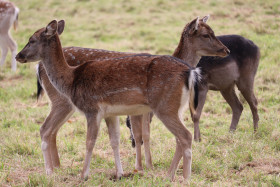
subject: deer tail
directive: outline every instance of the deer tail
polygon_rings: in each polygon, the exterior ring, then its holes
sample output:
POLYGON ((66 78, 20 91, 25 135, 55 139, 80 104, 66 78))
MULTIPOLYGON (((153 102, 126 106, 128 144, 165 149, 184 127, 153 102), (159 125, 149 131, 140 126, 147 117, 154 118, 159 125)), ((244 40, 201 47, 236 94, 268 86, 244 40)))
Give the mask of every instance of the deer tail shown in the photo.
POLYGON ((40 70, 40 63, 36 66, 37 72, 36 70, 37 80, 37 101, 43 96, 44 92, 44 90, 41 83, 40 70))
POLYGON ((17 7, 15 7, 15 14, 14 15, 15 17, 13 25, 14 25, 14 30, 17 30, 18 24, 19 10, 19 8, 17 7))
POLYGON ((199 68, 195 68, 190 70, 190 73, 188 81, 190 95, 189 104, 191 112, 194 114, 196 113, 196 109, 198 105, 198 94, 199 90, 198 89, 198 85, 200 81, 201 77, 200 70, 199 68))

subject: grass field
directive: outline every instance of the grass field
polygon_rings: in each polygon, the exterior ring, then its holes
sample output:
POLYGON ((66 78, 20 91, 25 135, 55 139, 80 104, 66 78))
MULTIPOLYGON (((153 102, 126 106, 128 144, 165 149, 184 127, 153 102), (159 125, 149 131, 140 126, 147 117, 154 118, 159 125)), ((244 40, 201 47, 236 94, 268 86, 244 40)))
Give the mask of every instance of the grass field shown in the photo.
MULTIPOLYGON (((18 44, 18 50, 22 49, 32 34, 38 29, 45 26, 53 19, 65 19, 66 27, 61 37, 63 46, 79 46, 120 51, 141 52, 148 52, 154 54, 172 54, 179 41, 180 34, 185 24, 198 16, 212 15, 208 23, 213 29, 217 35, 226 34, 238 34, 248 38, 255 42, 261 48, 261 59, 255 82, 255 90, 259 103, 259 130, 254 135, 252 117, 248 104, 241 98, 244 108, 236 133, 228 133, 231 117, 231 109, 218 92, 209 91, 200 124, 202 136, 202 142, 193 144, 192 176, 189 185, 195 186, 280 186, 280 59, 280 1, 270 0, 207 0, 187 1, 141 0, 137 1, 127 0, 109 0, 105 1, 83 0, 69 0, 65 1, 49 0, 42 1, 32 0, 13 0, 20 9, 19 28, 17 32, 12 31, 12 35, 18 44)), ((59 132, 57 141, 62 167, 56 170, 52 176, 45 176, 44 166, 39 129, 49 111, 48 105, 36 106, 36 88, 35 63, 23 65, 19 63, 17 73, 10 72, 10 55, 7 60, 4 68, 0 69, 0 186, 133 186, 165 186, 182 185, 182 168, 178 169, 175 182, 170 182, 166 176, 167 171, 175 151, 175 137, 154 117, 151 127, 151 142, 154 170, 145 170, 141 173, 136 173, 130 177, 115 182, 109 178, 115 171, 113 154, 109 141, 106 125, 102 122, 98 140, 94 149, 89 180, 85 181, 80 180, 80 172, 82 168, 85 151, 85 140, 86 122, 83 115, 76 113, 62 128, 59 132)), ((125 173, 134 172, 135 152, 129 140, 129 132, 125 125, 125 117, 121 117, 121 141, 120 152, 125 173)), ((185 123, 187 128, 193 133, 193 126, 187 111, 185 123)), ((42 102, 47 101, 46 96, 42 102)))

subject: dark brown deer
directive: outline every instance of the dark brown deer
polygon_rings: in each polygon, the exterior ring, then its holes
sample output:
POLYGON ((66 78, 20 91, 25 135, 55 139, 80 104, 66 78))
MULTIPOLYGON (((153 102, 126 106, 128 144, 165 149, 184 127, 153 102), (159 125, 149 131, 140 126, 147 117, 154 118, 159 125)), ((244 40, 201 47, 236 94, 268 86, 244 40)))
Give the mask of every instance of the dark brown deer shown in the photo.
POLYGON ((222 95, 232 109, 232 119, 230 127, 230 131, 235 131, 241 115, 243 107, 236 94, 235 89, 235 84, 249 105, 252 113, 254 131, 256 131, 258 127, 258 123, 259 119, 257 107, 258 103, 253 91, 254 89, 254 79, 258 68, 260 55, 259 49, 252 41, 237 35, 225 35, 217 37, 224 45, 228 47, 231 52, 228 57, 224 58, 203 57, 197 65, 202 70, 201 83, 198 88, 199 89, 198 106, 196 110, 196 114, 192 114, 192 118, 194 123, 194 138, 197 142, 201 139, 199 127, 199 121, 208 90, 220 91, 222 95))
MULTIPOLYGON (((65 60, 58 33, 62 33, 65 24, 59 24, 54 20, 48 24, 46 28, 39 29, 30 38, 28 43, 16 57, 19 62, 23 63, 41 60, 49 78, 53 86, 62 94, 70 100, 74 107, 84 113, 88 123, 87 128, 86 154, 85 161, 82 173, 82 178, 88 177, 92 151, 96 141, 101 119, 105 117, 124 115, 137 115, 150 112, 153 112, 176 137, 176 152, 183 152, 183 178, 188 179, 191 173, 191 161, 192 157, 191 148, 192 138, 191 134, 184 126, 181 118, 185 108, 189 104, 194 113, 195 109, 194 103, 196 92, 194 88, 198 83, 199 69, 190 69, 185 62, 171 56, 141 55, 134 55, 94 62, 89 62, 73 67, 69 66, 65 60)), ((43 139, 42 146, 42 150, 48 149, 48 145, 43 139)), ((174 179, 174 173, 170 172, 171 179, 174 179)), ((177 168, 177 166, 171 166, 171 168, 177 168)))
MULTIPOLYGON (((49 98, 51 102, 51 111, 41 128, 41 139, 48 143, 49 149, 44 152, 48 151, 51 156, 51 160, 45 160, 46 169, 47 168, 59 167, 60 164, 58 154, 56 143, 56 135, 59 129, 65 121, 67 121, 74 111, 72 104, 69 100, 58 92, 51 83, 49 79, 43 66, 42 62, 39 63, 38 73, 39 87, 37 96, 39 97, 42 93, 40 87, 40 83, 41 83, 49 98)), ((133 53, 125 53, 95 49, 84 48, 76 47, 68 47, 63 49, 63 50, 67 63, 72 66, 83 64, 87 61, 94 59, 93 61, 97 61, 124 56, 133 55, 133 53)), ((208 55, 214 55, 219 54, 223 56, 227 54, 226 50, 219 50, 223 48, 223 47, 219 41, 206 39, 197 33, 201 33, 205 24, 201 19, 199 23, 197 18, 193 20, 193 21, 186 25, 185 30, 195 31, 193 34, 189 33, 188 36, 191 36, 198 39, 194 40, 193 38, 193 43, 194 43, 192 52, 195 54, 198 51, 203 47, 205 51, 204 53, 208 55), (207 48, 202 45, 211 46, 207 48), (224 53, 218 52, 216 51, 224 51, 224 53), (215 45, 211 44, 215 42, 215 45)), ((119 153, 117 153, 119 140, 119 136, 111 137, 111 144, 113 148, 115 155, 115 159, 119 161, 119 153)), ((108 128, 113 128, 117 125, 112 124, 118 122, 117 117, 111 117, 111 119, 104 119, 107 123, 108 128)), ((147 154, 146 159, 146 164, 148 168, 151 168, 152 166, 151 160, 148 159, 150 154, 147 154)), ((121 173, 121 169, 117 169, 117 173, 121 173)), ((138 153, 137 160, 141 158, 138 153)), ((136 169, 141 169, 137 164, 136 169)), ((206 22, 207 15, 203 20, 206 22)), ((118 165, 115 167, 119 168, 122 166, 118 165)), ((114 133, 108 133, 110 134, 114 135, 114 133)), ((109 129, 109 132, 113 131, 109 129)), ((149 148, 144 150, 150 150, 149 148)), ((185 52, 188 53, 187 49, 185 52)), ((191 57, 190 53, 188 56, 191 57)), ((208 31, 212 31, 211 29, 208 31)), ((141 144, 140 147, 141 150, 141 144)))
MULTIPOLYGON (((201 69, 201 81, 198 85, 199 94, 198 97, 198 105, 196 110, 196 114, 192 114, 192 119, 194 123, 194 139, 197 141, 201 140, 199 125, 199 121, 208 90, 220 91, 222 95, 231 107, 233 114, 230 127, 230 131, 234 131, 238 123, 243 107, 236 94, 234 87, 236 86, 249 104, 253 117, 254 130, 256 131, 258 127, 258 122, 259 120, 257 108, 257 100, 253 92, 254 80, 258 67, 260 55, 259 48, 251 41, 239 35, 226 35, 216 37, 231 51, 230 55, 225 58, 209 57, 202 57, 197 66, 201 69)), ((152 117, 143 115, 144 116, 131 116, 127 123, 128 127, 132 128, 132 141, 136 148, 136 152, 140 149, 142 141, 144 142, 145 154, 146 160, 149 160, 149 165, 151 165, 151 157, 149 148, 150 130, 149 125, 152 117)), ((183 43, 182 40, 184 32, 183 33, 179 45, 173 55, 182 59, 183 57, 182 53, 178 53, 178 51, 184 51, 183 43)), ((138 153, 139 157, 136 161, 136 165, 142 167, 141 160, 141 154, 138 153)), ((191 63, 196 61, 187 61, 191 63)), ((192 66, 196 66, 195 62, 192 66)), ((176 156, 173 158, 180 158, 176 156)))
POLYGON ((13 3, 8 1, 0 0, 0 43, 2 56, 0 62, 0 68, 4 65, 7 54, 9 49, 11 50, 12 56, 12 62, 11 66, 13 71, 16 71, 17 66, 15 57, 17 53, 17 45, 15 41, 12 38, 9 32, 11 26, 14 25, 14 29, 16 30, 18 23, 18 18, 19 10, 13 3))

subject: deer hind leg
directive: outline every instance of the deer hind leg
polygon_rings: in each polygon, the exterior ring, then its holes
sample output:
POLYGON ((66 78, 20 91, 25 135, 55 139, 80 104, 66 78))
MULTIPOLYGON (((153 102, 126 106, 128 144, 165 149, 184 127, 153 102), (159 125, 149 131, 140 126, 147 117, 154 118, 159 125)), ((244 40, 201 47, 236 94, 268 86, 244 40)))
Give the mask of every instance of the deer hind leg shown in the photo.
POLYGON ((256 131, 258 127, 258 123, 259 119, 257 106, 258 104, 257 98, 255 96, 253 90, 253 81, 251 84, 243 85, 245 83, 239 83, 237 84, 238 88, 241 92, 244 97, 248 103, 250 107, 253 117, 254 131, 256 131))
POLYGON ((142 139, 142 126, 143 120, 142 115, 137 115, 139 116, 130 116, 131 127, 132 129, 133 137, 135 141, 136 156, 135 167, 136 170, 143 170, 142 163, 141 149, 142 139))
POLYGON ((176 149, 174 157, 172 163, 173 165, 170 166, 169 173, 172 181, 173 181, 175 176, 176 170, 177 168, 182 154, 183 158, 183 175, 184 179, 188 179, 190 177, 191 173, 191 169, 192 151, 191 152, 192 137, 191 133, 188 131, 182 123, 178 115, 178 114, 162 112, 157 112, 156 114, 157 116, 171 132, 175 135, 176 139, 176 149))
POLYGON ((232 115, 232 119, 230 127, 230 131, 235 131, 240 118, 241 114, 243 110, 243 107, 236 94, 234 89, 234 85, 232 85, 232 86, 225 90, 221 91, 221 93, 224 98, 230 106, 232 110, 233 114, 232 115))
POLYGON ((87 180, 88 178, 90 167, 90 165, 92 154, 93 149, 96 142, 97 137, 99 130, 101 118, 100 114, 96 113, 92 113, 94 114, 86 114, 87 122, 87 128, 86 147, 86 154, 83 168, 81 176, 81 178, 87 180))
POLYGON ((6 45, 2 44, 1 47, 1 56, 2 54, 0 62, 0 67, 2 67, 4 65, 6 57, 7 57, 8 49, 8 47, 6 45))
POLYGON ((73 114, 74 110, 71 106, 72 105, 64 106, 58 105, 60 106, 52 106, 52 108, 50 114, 48 115, 40 129, 40 133, 42 142, 42 146, 41 146, 45 162, 45 166, 46 172, 47 174, 51 174, 53 171, 53 167, 59 167, 60 163, 59 162, 59 158, 56 143, 56 136, 59 129, 65 122, 73 114))
POLYGON ((209 89, 205 88, 200 87, 199 90, 198 101, 198 105, 196 109, 196 114, 193 114, 191 111, 192 120, 194 124, 194 140, 198 142, 199 141, 201 141, 201 137, 200 132, 199 123, 202 111, 205 103, 206 97, 208 90, 209 89))
POLYGON ((12 60, 11 67, 12 71, 16 71, 17 67, 17 63, 15 58, 17 53, 17 46, 16 42, 12 39, 10 35, 8 35, 7 42, 9 45, 9 47, 11 51, 12 56, 11 57, 11 62, 12 60))
POLYGON ((111 146, 113 150, 114 154, 116 169, 116 175, 117 179, 120 179, 124 173, 123 170, 121 163, 120 156, 119 147, 120 139, 120 135, 119 118, 117 117, 111 117, 109 118, 105 118, 106 123, 108 128, 109 135, 111 146))
POLYGON ((168 171, 168 175, 170 176, 173 181, 174 179, 174 177, 178 167, 180 161, 183 155, 182 153, 182 149, 179 141, 176 137, 176 148, 174 156, 169 169, 168 171))

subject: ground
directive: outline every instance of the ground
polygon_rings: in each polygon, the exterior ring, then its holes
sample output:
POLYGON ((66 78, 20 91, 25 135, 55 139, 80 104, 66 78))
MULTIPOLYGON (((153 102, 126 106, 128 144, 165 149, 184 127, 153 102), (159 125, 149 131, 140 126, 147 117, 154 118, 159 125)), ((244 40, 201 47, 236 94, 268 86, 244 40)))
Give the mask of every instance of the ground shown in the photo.
MULTIPOLYGON (((260 47, 261 53, 260 63, 255 80, 255 92, 259 103, 258 107, 260 119, 258 132, 253 133, 253 127, 252 116, 248 105, 240 95, 244 108, 239 124, 235 133, 228 133, 231 117, 231 109, 218 92, 209 91, 203 112, 200 125, 202 136, 202 142, 193 142, 192 174, 189 186, 280 186, 280 76, 279 72, 280 64, 280 2, 272 0, 232 0, 165 1, 161 0, 150 1, 112 0, 104 1, 82 0, 69 0, 65 1, 47 0, 43 1, 31 0, 15 0, 14 3, 20 8, 19 29, 11 32, 18 45, 18 52, 22 49, 32 34, 38 29, 45 26, 53 19, 64 19, 66 23, 65 31, 61 36, 62 46, 78 46, 119 51, 140 52, 146 52, 154 54, 172 54, 178 44, 181 31, 186 23, 199 16, 211 15, 208 23, 213 29, 216 35, 229 34, 238 34, 250 39, 260 47)), ((36 80, 35 69, 36 63, 22 65, 18 63, 18 69, 16 73, 10 71, 10 56, 8 56, 4 68, 0 68, 0 186, 91 186, 95 185, 110 186, 170 186, 183 184, 182 173, 182 167, 178 169, 175 182, 170 182, 166 175, 169 166, 175 151, 175 140, 172 134, 162 125, 158 119, 154 118, 151 127, 151 148, 154 170, 134 171, 135 151, 131 146, 129 139, 129 131, 125 125, 125 117, 121 117, 121 144, 120 149, 122 162, 126 176, 120 181, 111 180, 115 171, 113 153, 110 147, 106 125, 103 120, 98 140, 94 149, 89 180, 85 181, 80 180, 80 172, 82 168, 85 152, 85 134, 86 128, 84 115, 77 113, 59 131, 57 141, 62 167, 56 170, 52 176, 45 176, 39 129, 49 111, 46 97, 42 98, 40 106, 36 104, 36 80)), ((193 125, 187 110, 185 120, 185 126, 193 133, 193 125)))

